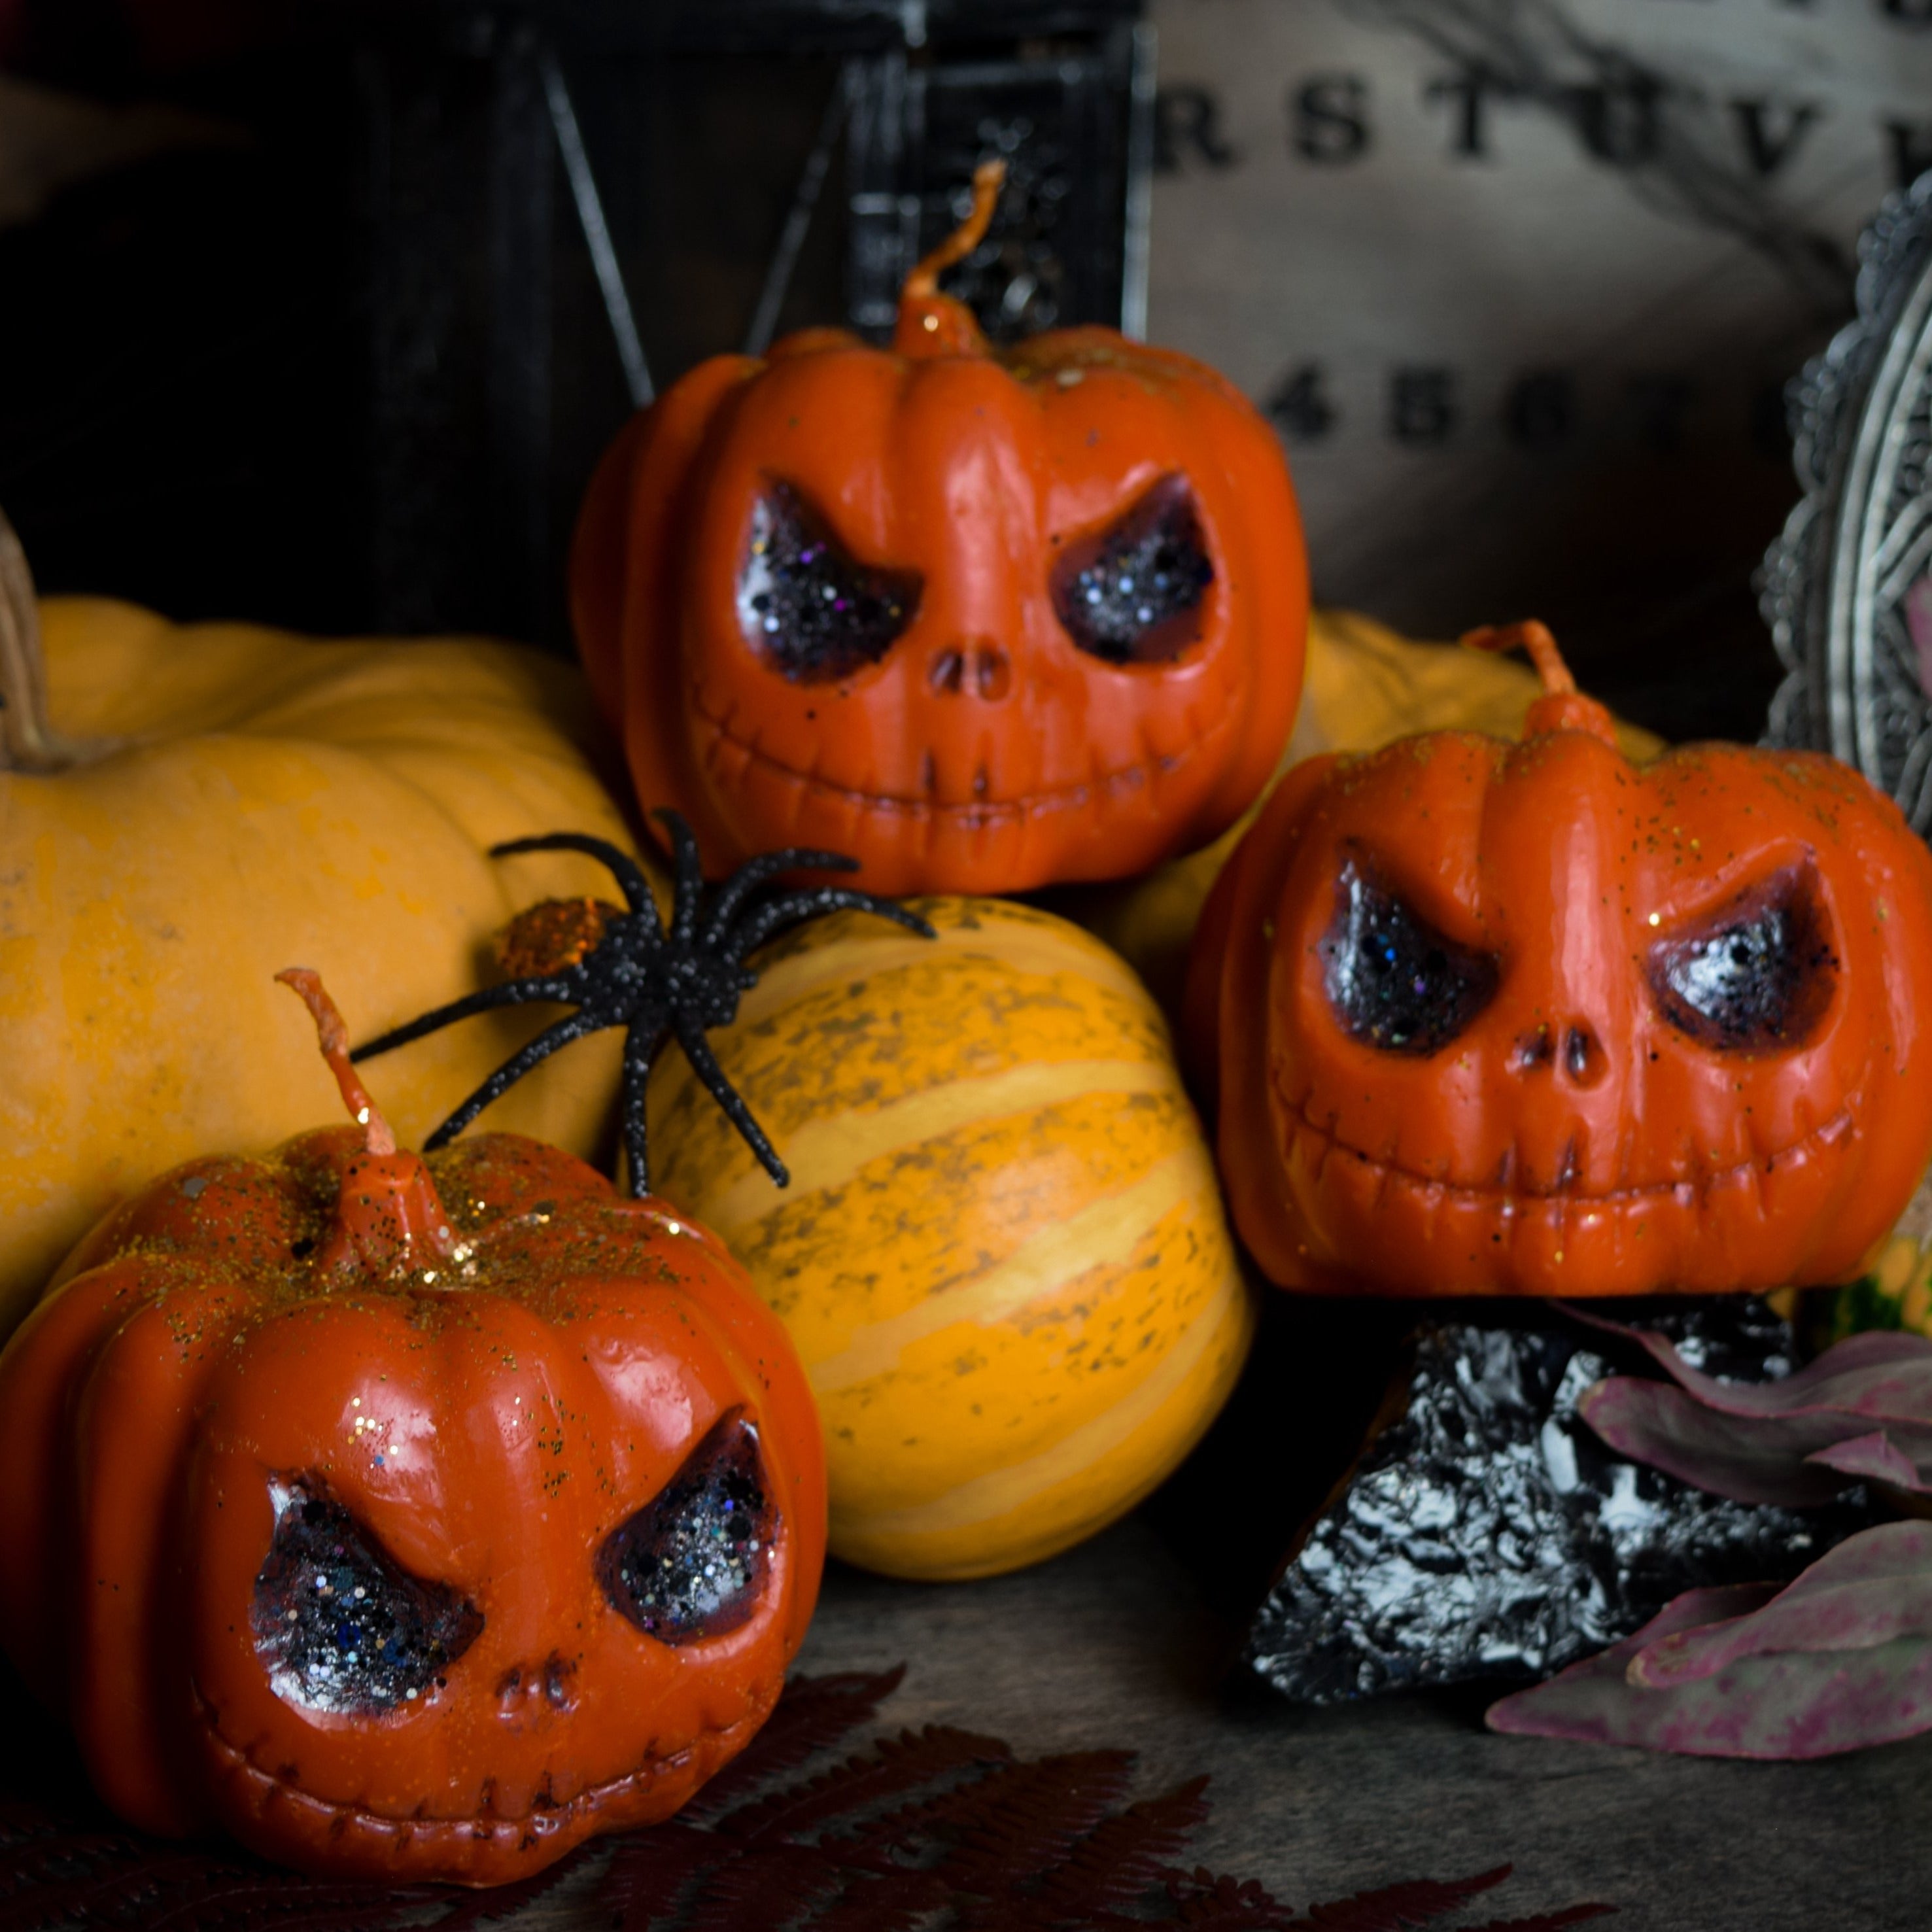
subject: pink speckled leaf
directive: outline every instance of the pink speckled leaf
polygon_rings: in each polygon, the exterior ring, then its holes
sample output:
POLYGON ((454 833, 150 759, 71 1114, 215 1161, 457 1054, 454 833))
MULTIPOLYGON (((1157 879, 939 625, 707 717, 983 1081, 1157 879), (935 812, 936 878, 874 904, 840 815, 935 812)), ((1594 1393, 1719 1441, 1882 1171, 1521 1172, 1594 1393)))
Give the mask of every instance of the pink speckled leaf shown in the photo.
POLYGON ((1813 1452, 1806 1461, 1853 1479, 1882 1482, 1907 1492, 1924 1492, 1928 1486, 1919 1468, 1882 1430, 1838 1442, 1813 1452))
POLYGON ((1592 1324, 1639 1343, 1672 1376, 1670 1384, 1615 1376, 1586 1391, 1580 1406, 1586 1420, 1616 1450, 1696 1486, 1741 1502, 1802 1507, 1824 1502, 1847 1480, 1876 1480, 1910 1492, 1932 1492, 1932 1340, 1895 1332, 1873 1332, 1849 1338, 1790 1378, 1762 1384, 1722 1383, 1690 1367, 1665 1337, 1595 1319, 1592 1324))
POLYGON ((1915 1521, 1886 1524, 1859 1533, 1826 1553, 1758 1612, 1724 1624, 1663 1634, 1634 1654, 1627 1672, 1631 1683, 1658 1689, 1712 1676, 1743 1658, 1801 1652, 1836 1654, 1872 1649, 1900 1639, 1932 1637, 1932 1524, 1915 1521))
POLYGON ((1633 1702, 1641 1695, 1645 1704, 1663 1707, 1659 1694, 1635 1692, 1627 1679, 1629 1663, 1646 1646, 1680 1631, 1733 1623, 1774 1598, 1778 1586, 1766 1583, 1697 1589, 1681 1594, 1635 1634, 1568 1668, 1547 1682, 1504 1697, 1489 1708, 1484 1720, 1490 1730, 1504 1733, 1564 1738, 1583 1742, 1635 1743, 1644 1741, 1631 1736, 1633 1702))
POLYGON ((1688 1484, 1742 1502, 1805 1508, 1828 1502, 1843 1488, 1848 1477, 1808 1460, 1816 1452, 1849 1436, 1868 1432, 1867 1424, 1842 1418, 1740 1418, 1713 1411, 1675 1386, 1620 1376, 1592 1385, 1579 1401, 1579 1413, 1598 1436, 1622 1456, 1654 1466, 1688 1484))
POLYGON ((1932 1429, 1932 1339, 1900 1330, 1869 1330, 1840 1342, 1802 1370, 1783 1379, 1761 1382, 1726 1382, 1703 1374, 1686 1363, 1666 1336, 1612 1322, 1573 1306, 1569 1312, 1589 1324, 1642 1346, 1678 1385, 1716 1412, 1738 1416, 1799 1416, 1830 1412, 1864 1417, 1870 1422, 1900 1421, 1932 1429))
POLYGON ((1828 1756, 1932 1730, 1932 1525, 1915 1522, 1882 1525, 1841 1544, 1781 1592, 1765 1586, 1686 1593, 1634 1636, 1540 1686, 1502 1701, 1488 1714, 1492 1729, 1609 1742, 1689 1754, 1802 1760, 1828 1756))

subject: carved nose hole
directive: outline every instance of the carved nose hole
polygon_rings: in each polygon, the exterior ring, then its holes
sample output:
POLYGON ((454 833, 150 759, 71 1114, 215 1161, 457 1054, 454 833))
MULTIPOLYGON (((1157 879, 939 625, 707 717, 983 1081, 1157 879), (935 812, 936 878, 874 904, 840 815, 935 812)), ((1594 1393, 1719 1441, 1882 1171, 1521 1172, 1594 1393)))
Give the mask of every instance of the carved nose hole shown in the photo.
POLYGON ((1601 1045, 1592 1031, 1586 1027, 1574 1026, 1567 1030, 1564 1037, 1563 1059, 1564 1070, 1571 1084, 1582 1088, 1593 1087, 1600 1080, 1607 1068, 1607 1057, 1601 1045))
POLYGON ((1004 697, 1011 685, 1011 664, 1006 653, 995 647, 981 647, 974 652, 975 678, 979 694, 985 699, 998 700, 1004 697))
POLYGON ((970 692, 988 700, 1004 698, 1012 686, 1012 668, 1008 653, 995 644, 976 644, 962 648, 950 646, 941 651, 933 658, 928 674, 930 685, 937 693, 961 695, 970 692))
POLYGON ((1554 1058, 1554 1044, 1550 1029, 1545 1025, 1520 1037, 1516 1043, 1514 1058, 1517 1070, 1528 1072, 1549 1065, 1554 1058))
POLYGON ((1519 1037, 1515 1045, 1514 1065, 1518 1071, 1527 1072, 1559 1066, 1569 1084, 1583 1088, 1595 1086, 1607 1070, 1608 1057, 1594 1032, 1586 1025, 1570 1025, 1559 1030, 1544 1025, 1519 1037))
POLYGON ((499 1681, 496 1693, 500 1706, 505 1712, 540 1702, 564 1712, 575 1706, 575 1664, 554 1651, 538 1666, 512 1666, 499 1681))

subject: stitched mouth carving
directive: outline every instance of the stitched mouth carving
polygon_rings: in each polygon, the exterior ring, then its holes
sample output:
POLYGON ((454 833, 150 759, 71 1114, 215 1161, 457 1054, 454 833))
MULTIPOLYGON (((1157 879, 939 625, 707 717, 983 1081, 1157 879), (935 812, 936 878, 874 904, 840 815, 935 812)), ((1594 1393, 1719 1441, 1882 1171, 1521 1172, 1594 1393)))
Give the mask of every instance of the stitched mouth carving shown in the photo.
POLYGON ((563 1801, 546 1798, 547 1780, 541 1782, 527 1808, 507 1810, 496 1804, 494 1780, 487 1783, 476 1808, 467 1811, 433 1812, 423 1805, 405 1816, 376 1811, 356 1802, 327 1799, 304 1789, 287 1771, 272 1770, 257 1761, 252 1750, 233 1742, 217 1725, 207 1700, 198 1688, 194 1695, 208 1738, 226 1771, 244 1778, 263 1798, 272 1792, 345 1821, 401 1835, 454 1831, 482 1838, 508 1832, 548 1837, 629 1795, 644 1793, 687 1767, 700 1744, 715 1739, 724 1747, 717 1762, 732 1756, 763 1722, 780 1688, 774 1684, 754 1690, 752 1710, 736 1723, 700 1732, 691 1744, 674 1753, 648 1759, 614 1778, 582 1787, 563 1801))
POLYGON ((1317 1179, 1330 1158, 1344 1158, 1406 1188, 1510 1211, 1518 1207, 1534 1209, 1570 1203, 1622 1208, 1672 1202, 1690 1206, 1698 1196, 1734 1183, 1774 1173, 1780 1166, 1837 1146, 1854 1128, 1853 1110, 1847 1103, 1805 1136, 1768 1154, 1702 1168, 1694 1179, 1638 1183, 1600 1191, 1586 1191, 1574 1185, 1577 1166, 1574 1138, 1568 1144, 1552 1184, 1544 1186, 1503 1178, 1520 1168, 1520 1162, 1506 1154, 1495 1180, 1486 1184, 1462 1183, 1424 1174, 1351 1144, 1336 1133, 1332 1124, 1318 1122, 1307 1112, 1307 1104, 1284 1102, 1283 1108, 1293 1130, 1320 1144, 1317 1179))
POLYGON ((728 745, 747 759, 812 791, 908 818, 956 820, 968 825, 1034 815, 1042 811, 1077 808, 1096 796, 1116 796, 1144 787, 1154 773, 1166 778, 1212 750, 1229 728, 1230 719, 1225 713, 1176 752, 1094 774, 1088 779, 1031 790, 1012 798, 986 795, 948 803, 928 796, 909 796, 848 786, 788 764, 736 733, 694 698, 692 708, 712 735, 704 760, 710 764, 720 746, 728 745))

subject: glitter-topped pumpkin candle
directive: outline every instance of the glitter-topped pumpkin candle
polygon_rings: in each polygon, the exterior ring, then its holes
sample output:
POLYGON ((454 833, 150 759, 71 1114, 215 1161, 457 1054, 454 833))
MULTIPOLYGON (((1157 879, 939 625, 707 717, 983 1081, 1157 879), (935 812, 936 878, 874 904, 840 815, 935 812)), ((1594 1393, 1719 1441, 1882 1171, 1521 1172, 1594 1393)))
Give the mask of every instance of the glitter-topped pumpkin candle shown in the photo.
POLYGON ((750 1739, 775 1702, 815 1600, 826 1535, 824 1454, 810 1393, 785 1335, 716 1239, 653 1199, 628 1200, 574 1156, 519 1135, 484 1135, 427 1159, 399 1148, 349 1065, 341 1024, 312 974, 289 974, 313 1006, 356 1127, 315 1131, 259 1158, 203 1158, 160 1178, 100 1223, 0 1357, 0 1640, 25 1677, 68 1718, 101 1796, 136 1826, 171 1834, 224 1827, 259 1852, 321 1873, 490 1884, 535 1871, 590 1834, 663 1819, 750 1739))
POLYGON ((1826 756, 1713 744, 1686 746, 1640 766, 1618 751, 1607 712, 1576 690, 1546 630, 1524 624, 1466 641, 1529 647, 1546 684, 1519 743, 1463 731, 1410 737, 1366 756, 1312 759, 1284 780, 1215 886, 1190 960, 1187 1031, 1196 1064, 1218 1090, 1220 1160, 1238 1229, 1268 1274, 1292 1288, 1414 1295, 1580 1295, 1760 1289, 1849 1279, 1901 1212, 1932 1154, 1932 857, 1892 803, 1854 770, 1826 756))
POLYGON ((1234 386, 1198 362, 1096 327, 1067 328, 995 350, 937 277, 977 244, 991 218, 1000 172, 980 170, 974 216, 908 278, 890 350, 828 328, 787 338, 764 360, 724 356, 701 363, 629 424, 602 462, 587 494, 570 568, 574 626, 592 686, 622 736, 641 805, 676 807, 692 822, 713 876, 761 850, 796 842, 852 854, 874 891, 994 893, 1066 880, 1124 877, 1212 840, 1259 794, 1286 742, 1299 693, 1308 593, 1298 512, 1276 436, 1234 386))

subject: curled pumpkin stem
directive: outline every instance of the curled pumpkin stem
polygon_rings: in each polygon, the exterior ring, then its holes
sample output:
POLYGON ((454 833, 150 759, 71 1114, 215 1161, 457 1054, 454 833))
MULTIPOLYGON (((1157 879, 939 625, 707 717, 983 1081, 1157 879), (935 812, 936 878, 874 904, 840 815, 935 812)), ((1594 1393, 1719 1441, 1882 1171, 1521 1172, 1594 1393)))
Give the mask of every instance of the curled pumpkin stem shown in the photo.
POLYGON ((346 1107, 365 1131, 365 1150, 373 1156, 388 1156, 396 1152, 397 1143, 393 1132, 352 1064, 346 1023, 316 970, 304 968, 289 968, 278 973, 274 977, 296 992, 307 1005, 316 1024, 320 1048, 335 1077, 346 1107))
POLYGON ((994 158, 977 164, 972 178, 974 201, 970 212, 948 237, 915 265, 902 284, 902 300, 919 301, 937 295, 939 274, 968 256, 985 238, 1006 174, 1005 161, 994 158))
POLYGON ((1459 641, 1465 647, 1496 653, 1521 647, 1529 656, 1544 686, 1542 694, 1530 706, 1524 727, 1526 738, 1562 730, 1581 730, 1612 745, 1616 743, 1615 724, 1607 709, 1580 691, 1549 628, 1538 620, 1529 620, 1506 625, 1480 627, 1465 633, 1459 641))
POLYGON ((1568 695, 1576 692, 1576 683, 1548 627, 1538 620, 1528 620, 1505 625, 1479 627, 1465 633, 1459 640, 1462 646, 1498 654, 1520 647, 1526 652, 1540 678, 1546 695, 1568 695))

